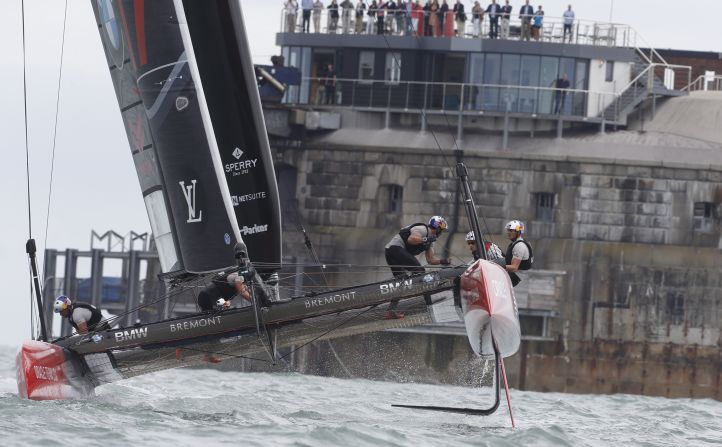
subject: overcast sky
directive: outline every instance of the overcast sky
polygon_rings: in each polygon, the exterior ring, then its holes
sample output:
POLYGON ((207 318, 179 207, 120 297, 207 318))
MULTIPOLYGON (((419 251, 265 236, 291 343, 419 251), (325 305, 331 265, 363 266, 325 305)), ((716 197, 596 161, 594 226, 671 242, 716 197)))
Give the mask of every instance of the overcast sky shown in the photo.
MULTIPOLYGON (((91 229, 101 232, 112 229, 121 234, 150 231, 116 100, 92 13, 91 0, 68 0, 68 12, 57 130, 53 190, 46 246, 63 250, 67 248, 88 249, 91 229)), ((0 110, 1 162, 0 191, 1 204, 0 275, 2 281, 4 309, 0 314, 0 344, 16 345, 29 336, 29 278, 24 246, 29 230, 26 192, 22 44, 21 0, 0 0, 0 88, 3 92, 0 110)), ((64 0, 25 0, 26 24, 28 143, 30 147, 32 231, 41 254, 45 247, 46 213, 63 21, 64 0)), ((608 0, 585 1, 572 3, 578 18, 608 22, 611 13, 615 22, 630 24, 654 47, 722 52, 722 1, 706 0, 690 3, 632 0, 612 2, 608 0)), ((255 63, 268 63, 270 56, 279 52, 275 44, 275 34, 279 28, 281 0, 243 0, 243 6, 255 63)), ((542 2, 547 15, 560 15, 569 2, 556 0, 542 2)), ((517 12, 522 1, 511 1, 517 12)))

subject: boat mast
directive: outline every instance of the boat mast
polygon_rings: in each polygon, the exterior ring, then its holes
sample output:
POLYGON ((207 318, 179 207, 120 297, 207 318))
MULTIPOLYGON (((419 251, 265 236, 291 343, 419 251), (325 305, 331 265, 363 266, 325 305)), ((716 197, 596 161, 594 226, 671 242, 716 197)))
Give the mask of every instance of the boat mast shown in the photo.
POLYGON ((36 255, 36 247, 35 240, 32 238, 26 242, 26 252, 29 258, 32 272, 32 276, 35 292, 37 302, 37 306, 40 323, 41 334, 40 335, 40 341, 46 341, 48 340, 43 306, 41 288, 39 282, 36 255))

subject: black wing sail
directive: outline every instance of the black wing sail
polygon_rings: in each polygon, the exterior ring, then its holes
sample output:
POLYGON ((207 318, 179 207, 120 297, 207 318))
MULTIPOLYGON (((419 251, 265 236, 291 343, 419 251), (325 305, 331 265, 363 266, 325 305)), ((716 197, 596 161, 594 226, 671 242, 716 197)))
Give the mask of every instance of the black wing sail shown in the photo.
MULTIPOLYGON (((168 229, 176 246, 177 265, 187 272, 198 273, 219 270, 234 265, 233 248, 236 242, 242 240, 231 202, 211 120, 193 50, 180 3, 169 0, 140 1, 126 0, 115 2, 108 0, 96 0, 94 7, 109 64, 117 66, 109 49, 114 40, 105 36, 112 36, 126 47, 132 63, 125 66, 134 73, 128 75, 113 77, 122 112, 126 106, 123 98, 128 90, 137 97, 142 112, 135 112, 138 119, 142 118, 153 143, 155 167, 159 175, 156 187, 163 191, 165 210, 148 211, 151 216, 166 212, 168 229)), ((133 148, 135 135, 125 116, 128 135, 133 148)), ((143 186, 144 173, 138 172, 143 186)))
MULTIPOLYGON (((253 66, 247 41, 240 0, 214 1, 176 0, 177 10, 182 4, 215 134, 237 222, 250 257, 256 265, 279 266, 281 261, 281 231, 280 206, 274 169, 253 66)), ((266 269, 260 267, 261 272, 278 269, 273 267, 266 269)))

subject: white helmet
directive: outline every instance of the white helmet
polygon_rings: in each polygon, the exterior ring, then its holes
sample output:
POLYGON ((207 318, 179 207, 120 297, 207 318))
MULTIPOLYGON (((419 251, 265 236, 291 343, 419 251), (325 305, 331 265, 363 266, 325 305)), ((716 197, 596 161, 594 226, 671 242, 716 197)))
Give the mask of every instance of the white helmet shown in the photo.
POLYGON ((512 220, 508 222, 507 222, 505 226, 505 230, 512 230, 516 231, 521 236, 524 232, 524 225, 521 221, 517 220, 512 220))
POLYGON ((470 241, 474 241, 475 243, 475 235, 473 231, 470 231, 466 234, 465 239, 468 243, 470 241))
POLYGON ((64 311, 70 307, 72 303, 70 299, 66 296, 62 295, 57 297, 54 303, 54 312, 56 313, 60 313, 64 311))

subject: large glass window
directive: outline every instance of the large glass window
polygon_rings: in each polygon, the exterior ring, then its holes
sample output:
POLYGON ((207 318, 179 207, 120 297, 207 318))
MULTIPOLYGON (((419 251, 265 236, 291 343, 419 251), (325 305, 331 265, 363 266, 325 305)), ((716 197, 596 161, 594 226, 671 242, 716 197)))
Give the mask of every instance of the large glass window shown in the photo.
MULTIPOLYGON (((498 85, 500 82, 501 56, 500 54, 490 53, 486 55, 483 69, 484 77, 484 84, 489 85, 498 85)), ((483 109, 488 110, 499 110, 499 87, 485 87, 483 91, 483 109)))
MULTIPOLYGON (((505 54, 502 58, 502 62, 500 78, 500 84, 503 85, 518 86, 520 81, 520 55, 509 55, 505 54)), ((519 88, 503 88, 501 91, 500 104, 502 111, 516 112, 518 108, 518 98, 519 88)))
MULTIPOLYGON (((522 56, 521 60, 520 77, 520 85, 528 87, 539 87, 540 56, 522 56)), ((518 111, 526 113, 535 113, 537 105, 537 90, 530 88, 526 89, 522 88, 519 92, 519 104, 518 111)))
POLYGON ((401 52, 386 52, 386 59, 385 80, 389 83, 395 84, 399 83, 401 76, 401 52))
POLYGON ((361 80, 374 80, 374 73, 375 53, 372 51, 361 51, 359 55, 359 67, 358 78, 361 80))
POLYGON ((310 87, 310 83, 308 79, 311 75, 311 66, 312 58, 311 53, 312 49, 308 47, 303 47, 301 55, 301 69, 302 79, 301 87, 299 103, 304 104, 309 104, 310 87))
POLYGON ((464 94, 466 101, 466 108, 470 110, 480 110, 482 102, 482 88, 479 86, 484 83, 483 78, 484 54, 471 54, 469 60, 469 74, 467 90, 464 94))
MULTIPOLYGON (((559 76, 561 77, 566 74, 568 78, 570 89, 575 89, 576 87, 575 79, 576 69, 576 60, 571 58, 559 58, 559 76)), ((566 95, 562 95, 562 105, 560 111, 561 115, 567 114, 567 115, 572 113, 572 105, 577 95, 573 92, 568 92, 566 95)))
MULTIPOLYGON (((588 85, 587 77, 588 69, 588 61, 579 59, 576 62, 576 68, 574 88, 578 90, 588 90, 588 85)), ((588 93, 578 93, 574 96, 573 107, 573 113, 576 115, 586 116, 586 110, 588 98, 588 93)))
MULTIPOLYGON (((546 88, 554 88, 558 73, 558 67, 559 59, 555 57, 542 57, 540 70, 539 85, 546 88)), ((540 90, 538 100, 538 113, 550 114, 552 112, 553 100, 554 94, 552 90, 540 90)))

